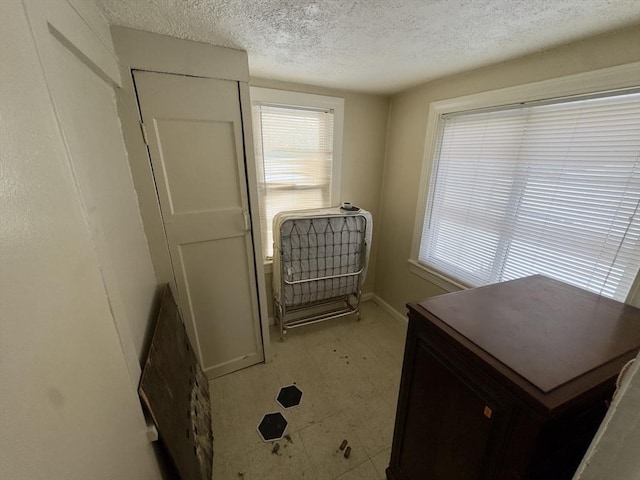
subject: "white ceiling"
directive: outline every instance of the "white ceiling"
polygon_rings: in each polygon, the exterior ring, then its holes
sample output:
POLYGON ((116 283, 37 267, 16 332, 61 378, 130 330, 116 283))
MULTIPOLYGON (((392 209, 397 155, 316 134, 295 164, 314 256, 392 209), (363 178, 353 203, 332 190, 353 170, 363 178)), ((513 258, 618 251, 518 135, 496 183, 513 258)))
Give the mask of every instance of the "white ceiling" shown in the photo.
POLYGON ((640 23, 640 2, 635 0, 272 0, 96 0, 110 23, 248 51, 251 76, 359 91, 388 94, 433 79, 536 52, 605 32, 640 23))

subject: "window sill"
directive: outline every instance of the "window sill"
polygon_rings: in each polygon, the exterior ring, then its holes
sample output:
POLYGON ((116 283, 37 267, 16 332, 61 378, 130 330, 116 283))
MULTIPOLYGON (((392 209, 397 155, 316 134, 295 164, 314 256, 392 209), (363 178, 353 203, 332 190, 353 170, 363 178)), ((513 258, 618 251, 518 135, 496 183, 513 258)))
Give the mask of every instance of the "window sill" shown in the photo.
POLYGON ((414 260, 408 260, 409 266, 409 271, 425 280, 426 280, 432 283, 448 292, 453 292, 467 289, 468 287, 448 277, 437 271, 423 265, 414 260))

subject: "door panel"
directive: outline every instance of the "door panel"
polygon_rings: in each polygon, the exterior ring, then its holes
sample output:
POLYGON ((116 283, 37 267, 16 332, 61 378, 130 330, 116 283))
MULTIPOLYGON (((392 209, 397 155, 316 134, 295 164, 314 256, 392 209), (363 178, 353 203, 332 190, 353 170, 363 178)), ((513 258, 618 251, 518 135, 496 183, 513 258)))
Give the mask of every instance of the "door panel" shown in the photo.
POLYGON ((242 237, 179 245, 180 259, 188 288, 189 301, 195 318, 205 318, 210 315, 216 322, 198 322, 198 329, 204 364, 215 365, 225 362, 237 360, 254 349, 253 326, 248 322, 238 322, 238 318, 250 318, 252 314, 251 302, 238 302, 237 298, 250 298, 251 292, 246 281, 246 273, 249 267, 245 258, 245 247, 242 237))
POLYGON ((217 122, 166 120, 159 120, 154 122, 157 138, 161 139, 162 166, 166 180, 167 196, 171 206, 171 215, 217 210, 224 208, 241 207, 238 172, 236 164, 235 137, 233 122, 217 122), (184 144, 189 145, 189 162, 184 162, 184 144), (211 178, 216 178, 216 189, 211 188, 211 178), (216 161, 212 162, 212 151, 216 154, 216 161))
POLYGON ((212 378, 263 360, 253 248, 248 213, 249 209, 245 173, 241 115, 237 82, 146 72, 135 72, 134 77, 145 130, 178 292, 179 302, 191 340, 195 343, 205 372, 212 378))
POLYGON ((207 238, 211 240, 221 239, 236 236, 238 231, 244 232, 244 218, 239 208, 234 209, 227 209, 216 212, 216 222, 210 222, 211 215, 210 212, 201 212, 192 214, 188 216, 174 216, 173 221, 169 224, 165 224, 165 227, 168 239, 179 244, 190 242, 194 238, 207 238))

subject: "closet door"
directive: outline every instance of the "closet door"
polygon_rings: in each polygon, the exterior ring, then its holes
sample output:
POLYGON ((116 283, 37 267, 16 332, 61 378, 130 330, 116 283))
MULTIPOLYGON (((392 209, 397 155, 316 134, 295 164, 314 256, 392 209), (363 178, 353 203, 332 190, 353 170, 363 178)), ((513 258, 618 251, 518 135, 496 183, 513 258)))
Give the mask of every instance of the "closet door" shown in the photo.
POLYGON ((211 378, 263 361, 263 354, 247 188, 238 82, 135 71, 134 77, 146 140, 148 145, 181 309, 188 333, 197 349, 204 371, 211 378))

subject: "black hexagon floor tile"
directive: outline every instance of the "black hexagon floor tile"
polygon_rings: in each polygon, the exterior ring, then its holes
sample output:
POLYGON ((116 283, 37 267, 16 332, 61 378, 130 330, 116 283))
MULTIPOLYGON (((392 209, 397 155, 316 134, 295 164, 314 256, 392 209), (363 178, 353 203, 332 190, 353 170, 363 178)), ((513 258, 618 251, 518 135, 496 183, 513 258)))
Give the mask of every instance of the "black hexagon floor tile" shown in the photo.
POLYGON ((288 425, 286 418, 279 412, 265 414, 263 417, 257 428, 259 434, 264 442, 274 441, 283 438, 285 432, 288 425))
POLYGON ((288 385, 280 389, 278 394, 276 400, 282 407, 286 409, 298 406, 301 402, 301 400, 303 393, 296 385, 288 385))

